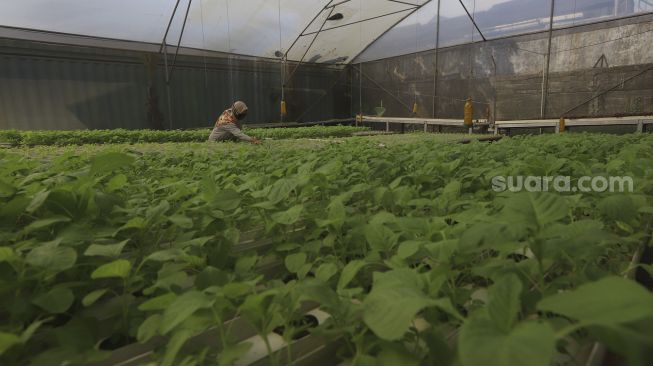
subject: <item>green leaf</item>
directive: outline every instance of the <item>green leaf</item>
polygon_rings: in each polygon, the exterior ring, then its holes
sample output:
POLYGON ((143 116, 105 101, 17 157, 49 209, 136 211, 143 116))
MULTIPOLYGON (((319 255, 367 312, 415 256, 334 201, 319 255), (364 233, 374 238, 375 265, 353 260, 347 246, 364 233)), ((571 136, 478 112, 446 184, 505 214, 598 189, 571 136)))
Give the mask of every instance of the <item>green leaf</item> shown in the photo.
POLYGON ((4 332, 0 332, 0 356, 13 346, 21 343, 20 337, 16 335, 9 333, 4 332))
POLYGON ((420 249, 425 242, 419 241, 405 241, 400 244, 397 251, 398 256, 403 259, 407 259, 416 254, 420 249))
POLYGON ((113 244, 92 244, 88 247, 84 253, 85 256, 99 256, 115 258, 121 254, 124 247, 129 241, 129 239, 119 243, 113 244))
POLYGON ((395 366, 399 365, 404 366, 416 366, 420 365, 419 356, 400 345, 391 344, 387 346, 384 346, 374 362, 371 362, 371 365, 378 366, 395 366))
POLYGON ((173 335, 166 345, 165 350, 164 356, 161 362, 160 366, 171 366, 176 365, 175 360, 177 355, 185 343, 193 336, 193 331, 186 329, 181 329, 173 335))
POLYGON ((36 193, 27 207, 26 210, 29 213, 34 213, 37 209, 41 207, 42 205, 46 200, 50 193, 50 192, 46 190, 43 190, 37 193, 36 193))
POLYGON ((141 311, 155 311, 164 310, 170 306, 178 296, 174 293, 170 292, 165 294, 152 298, 144 302, 137 307, 141 311))
POLYGON ((338 295, 333 291, 329 285, 317 279, 307 279, 297 284, 297 289, 301 299, 304 300, 314 301, 320 304, 321 307, 327 311, 340 311, 342 308, 338 295))
POLYGON ((268 199, 271 203, 276 204, 288 198, 291 192, 295 189, 297 185, 297 181, 292 179, 287 178, 283 178, 274 182, 272 186, 269 194, 268 199))
POLYGON ((58 314, 63 313, 70 308, 74 301, 74 296, 71 290, 67 288, 55 288, 44 294, 38 296, 31 302, 33 303, 46 311, 53 314, 58 314))
POLYGON ((306 263, 307 257, 306 253, 302 252, 291 254, 284 259, 284 263, 287 269, 292 273, 297 273, 301 270, 302 266, 306 263))
POLYGON ((340 276, 337 286, 338 291, 342 290, 353 280, 356 275, 366 264, 364 261, 358 260, 354 260, 347 263, 343 269, 340 276))
POLYGON ((163 336, 168 333, 198 310, 205 308, 209 308, 213 302, 208 299, 204 294, 198 291, 189 291, 178 297, 167 307, 163 315, 161 322, 160 332, 163 336))
POLYGON ((223 211, 230 211, 234 210, 240 206, 242 199, 239 193, 232 189, 227 189, 216 193, 214 197, 213 207, 223 211))
POLYGON ((499 223, 494 223, 478 222, 473 224, 465 230, 459 240, 459 249, 462 251, 470 251, 488 248, 499 251, 514 247, 506 225, 499 223))
POLYGON ((139 343, 144 343, 156 336, 160 327, 162 316, 161 314, 154 314, 145 319, 145 320, 139 327, 137 333, 137 339, 139 343))
POLYGON ((113 278, 124 278, 128 277, 131 269, 131 263, 127 260, 123 259, 119 259, 112 262, 102 265, 92 272, 91 277, 92 279, 113 278))
POLYGON ((401 339, 409 328, 413 319, 419 311, 428 306, 432 306, 438 303, 434 300, 429 298, 422 293, 419 287, 419 280, 416 273, 406 269, 399 269, 384 273, 376 272, 372 290, 363 303, 363 319, 366 325, 380 338, 389 341, 401 339))
POLYGON ((610 276, 597 281, 583 285, 574 290, 547 297, 540 301, 537 306, 538 310, 548 311, 569 317, 578 320, 587 325, 600 325, 611 326, 635 321, 646 318, 653 317, 653 294, 638 284, 630 280, 614 276, 610 276))
POLYGON ((7 198, 13 196, 13 194, 17 191, 16 188, 2 180, 0 180, 0 197, 3 198, 7 198))
POLYGON ((128 181, 128 178, 123 174, 118 174, 113 177, 108 181, 106 186, 108 192, 113 192, 120 189, 126 185, 128 181))
POLYGON ((56 216, 52 216, 48 218, 35 221, 26 226, 24 230, 27 233, 46 228, 58 223, 67 222, 72 221, 69 217, 57 215, 56 216))
POLYGON ((91 168, 90 173, 93 175, 100 174, 104 174, 132 164, 135 159, 131 156, 123 153, 113 152, 109 152, 98 155, 91 159, 91 168))
POLYGON ((250 284, 238 282, 232 282, 225 285, 222 289, 222 291, 227 298, 236 299, 248 293, 252 290, 252 286, 250 284))
POLYGON ((145 261, 165 262, 183 257, 185 253, 181 250, 176 248, 167 249, 155 252, 149 255, 145 259, 145 261))
POLYGON ((511 329, 516 320, 521 308, 520 303, 520 296, 522 289, 522 284, 517 275, 512 274, 499 278, 494 285, 490 287, 489 291, 487 308, 490 317, 495 323, 500 330, 507 332, 511 329))
POLYGON ((236 273, 241 274, 245 274, 251 270, 257 262, 259 258, 259 257, 255 255, 253 256, 249 256, 239 257, 236 262, 235 267, 234 269, 236 273))
POLYGON ((0 263, 4 262, 8 262, 12 260, 13 259, 15 255, 13 249, 10 247, 0 247, 0 263))
POLYGON ((303 205, 299 204, 292 207, 285 211, 275 213, 270 216, 273 221, 279 224, 286 225, 290 225, 298 221, 300 217, 303 210, 303 205))
POLYGON ((108 289, 98 289, 100 290, 95 290, 87 294, 82 300, 82 302, 83 306, 87 307, 93 304, 94 303, 108 291, 108 289))
POLYGON ((26 262, 30 265, 46 270, 50 272, 57 273, 73 267, 77 258, 77 254, 74 249, 67 247, 60 247, 53 245, 42 245, 44 246, 37 247, 31 250, 26 257, 26 262))
POLYGON ((200 290, 203 290, 209 287, 215 286, 219 287, 229 283, 230 277, 228 272, 211 266, 207 266, 196 276, 195 283, 195 287, 200 290))
MULTIPOLYGON (((20 337, 20 341, 25 344, 41 326, 43 324, 46 322, 51 320, 53 318, 45 318, 47 319, 38 320, 31 323, 28 327, 24 329, 20 337)), ((0 354, 2 353, 1 351, 0 354)))
POLYGON ((569 209, 567 200, 560 196, 552 193, 544 192, 539 193, 525 192, 514 194, 512 192, 504 202, 504 214, 506 218, 514 223, 520 223, 535 229, 541 229, 547 225, 560 220, 566 217, 569 209))
POLYGON ((424 246, 431 256, 439 260, 439 261, 448 262, 457 248, 459 244, 459 240, 455 239, 450 239, 448 240, 444 240, 437 242, 429 243, 424 246))
POLYGON ((190 218, 186 216, 182 215, 173 215, 168 218, 170 221, 179 227, 185 229, 189 229, 193 227, 193 220, 190 218))
POLYGON ((338 199, 331 202, 328 207, 328 218, 330 222, 336 229, 340 229, 345 221, 346 217, 346 213, 345 208, 341 200, 338 199))
POLYGON ((322 263, 317 269, 315 273, 315 277, 319 280, 324 281, 322 282, 327 282, 336 274, 338 270, 338 266, 336 264, 332 263, 322 263))
POLYGON ((131 219, 117 230, 118 232, 123 230, 130 229, 144 229, 146 225, 145 219, 141 217, 135 217, 131 219))
POLYGON ((453 180, 447 184, 443 189, 442 194, 445 197, 450 200, 454 199, 459 196, 462 189, 462 185, 460 181, 454 180, 453 180))
POLYGON ((604 198, 599 202, 598 207, 601 213, 608 218, 612 220, 629 221, 636 217, 637 212, 637 208, 631 196, 623 194, 617 194, 613 195, 610 195, 604 198))
POLYGON ((364 235, 370 247, 375 250, 381 252, 387 252, 396 244, 398 237, 395 233, 384 225, 380 224, 376 224, 370 223, 365 226, 363 230, 364 235))
POLYGON ((478 317, 470 320, 462 327, 459 340, 459 353, 462 366, 476 366, 480 365, 493 366, 547 366, 551 365, 555 347, 555 338, 553 330, 548 324, 528 322, 519 324, 515 329, 508 333, 501 331, 492 321, 478 317))

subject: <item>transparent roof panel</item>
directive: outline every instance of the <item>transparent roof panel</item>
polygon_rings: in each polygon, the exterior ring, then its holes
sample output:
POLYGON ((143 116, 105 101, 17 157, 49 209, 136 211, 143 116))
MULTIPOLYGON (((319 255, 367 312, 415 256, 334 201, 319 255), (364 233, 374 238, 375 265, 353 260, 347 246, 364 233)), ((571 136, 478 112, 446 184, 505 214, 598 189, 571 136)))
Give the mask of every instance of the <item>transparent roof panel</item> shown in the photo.
POLYGON ((175 1, 145 0, 80 0, 2 0, 0 4, 0 25, 65 33, 111 38, 147 42, 161 41, 170 15, 174 6, 175 1))
MULTIPOLYGON (((462 0, 466 7, 487 39, 493 39, 508 36, 547 30, 550 20, 551 0, 462 0)), ((417 12, 404 20, 380 38, 354 62, 361 62, 427 50, 435 48, 435 34, 438 0, 434 0, 417 12)), ((553 26, 557 28, 628 16, 635 14, 653 11, 653 0, 556 0, 553 26)), ((458 0, 440 0, 440 47, 446 47, 480 40, 481 38, 458 0)))
MULTIPOLYGON (((369 60, 432 49, 436 45, 437 6, 440 2, 440 25, 439 46, 443 47, 475 41, 481 38, 458 0, 180 0, 167 40, 169 45, 176 45, 179 40, 186 10, 190 9, 180 44, 185 47, 253 56, 276 58, 287 52, 289 60, 299 60, 310 45, 305 61, 329 63, 348 63, 365 50, 356 61, 369 60), (320 27, 324 28, 313 41, 320 27), (424 6, 415 11, 417 5, 424 6)), ((177 0, 0 0, 0 26, 155 44, 160 44, 177 0)), ((549 26, 550 0, 462 0, 487 39, 544 30, 549 26)), ((554 27, 563 27, 653 11, 653 0, 556 0, 554 27)))
POLYGON ((554 27, 563 27, 627 16, 633 15, 633 14, 653 11, 653 0, 556 0, 554 15, 554 27))
POLYGON ((438 0, 433 0, 391 29, 376 41, 357 58, 354 62, 363 62, 393 56, 434 49, 436 45, 437 17, 437 10, 438 0))
POLYGON ((289 59, 294 60, 300 59, 315 39, 304 59, 310 62, 339 63, 348 62, 385 32, 415 11, 419 5, 424 4, 426 0, 415 1, 397 2, 385 0, 369 0, 361 1, 353 0, 334 7, 333 12, 327 11, 315 21, 299 39, 297 43, 289 52, 289 59), (316 32, 322 28, 321 33, 316 32))
MULTIPOLYGON (((380 35, 389 28, 388 22, 391 24, 400 21, 404 16, 400 14, 393 14, 388 16, 367 21, 344 27, 336 28, 325 31, 319 34, 314 44, 310 48, 304 60, 310 62, 333 63, 345 63, 357 56, 359 52, 376 39, 380 35)), ((289 54, 289 59, 299 60, 310 44, 314 35, 300 37, 299 41, 289 54)))

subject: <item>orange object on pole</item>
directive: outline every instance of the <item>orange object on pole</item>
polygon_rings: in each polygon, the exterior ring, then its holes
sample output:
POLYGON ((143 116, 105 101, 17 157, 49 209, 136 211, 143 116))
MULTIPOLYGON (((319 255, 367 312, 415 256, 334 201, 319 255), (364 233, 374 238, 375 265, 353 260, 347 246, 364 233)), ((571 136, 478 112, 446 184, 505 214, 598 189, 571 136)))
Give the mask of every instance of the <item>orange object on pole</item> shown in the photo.
POLYGON ((464 125, 470 128, 473 124, 473 108, 472 99, 468 98, 465 104, 464 109, 464 125))
POLYGON ((412 112, 413 114, 417 114, 418 108, 417 102, 416 101, 413 105, 413 109, 412 112))
POLYGON ((559 127, 559 133, 561 133, 565 132, 566 128, 566 122, 564 117, 562 117, 560 118, 559 127))
POLYGON ((281 114, 282 116, 286 116, 287 114, 286 104, 285 100, 282 100, 281 102, 280 111, 281 109, 281 114))

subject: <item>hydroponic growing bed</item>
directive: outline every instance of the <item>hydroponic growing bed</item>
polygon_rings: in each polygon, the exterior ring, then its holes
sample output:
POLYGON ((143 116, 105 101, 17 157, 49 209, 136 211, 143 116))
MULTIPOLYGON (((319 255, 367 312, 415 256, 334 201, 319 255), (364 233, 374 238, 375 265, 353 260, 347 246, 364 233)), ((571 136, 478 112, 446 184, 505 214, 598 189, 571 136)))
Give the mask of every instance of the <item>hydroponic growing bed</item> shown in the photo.
POLYGON ((271 141, 261 146, 238 144, 176 143, 0 149, 0 319, 0 363, 42 365, 112 364, 133 365, 151 362, 161 365, 332 364, 373 365, 520 365, 578 364, 598 341, 630 365, 646 365, 653 349, 653 294, 628 277, 637 268, 652 270, 632 258, 649 244, 653 206, 653 138, 649 136, 565 135, 513 138, 492 143, 452 144, 461 138, 422 134, 318 140, 271 141), (576 192, 565 193, 497 192, 492 189, 493 176, 632 176, 634 193, 576 192))

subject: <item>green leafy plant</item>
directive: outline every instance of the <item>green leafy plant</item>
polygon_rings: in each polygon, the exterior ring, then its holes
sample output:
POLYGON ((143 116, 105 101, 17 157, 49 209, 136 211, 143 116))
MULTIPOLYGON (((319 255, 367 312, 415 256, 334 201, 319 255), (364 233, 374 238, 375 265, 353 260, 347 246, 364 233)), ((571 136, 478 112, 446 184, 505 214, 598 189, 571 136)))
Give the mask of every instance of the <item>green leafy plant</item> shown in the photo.
MULTIPOLYGON (((356 364, 523 365, 571 364, 577 351, 599 341, 629 364, 646 365, 652 348, 653 295, 625 276, 633 271, 632 254, 648 245, 653 209, 653 141, 650 136, 564 135, 512 138, 497 143, 458 145, 415 139, 410 143, 379 145, 378 140, 357 137, 334 144, 303 146, 296 143, 279 143, 266 148, 242 144, 148 144, 0 149, 0 296, 0 363, 5 364, 84 364, 100 362, 129 344, 140 343, 153 349, 152 360, 164 365, 232 364, 250 351, 247 339, 258 334, 272 352, 271 333, 284 339, 285 348, 269 356, 272 363, 292 362, 295 340, 315 336, 340 347, 330 356, 356 364), (491 179, 496 175, 630 175, 635 181, 635 192, 499 193, 492 190, 491 179), (329 318, 311 327, 302 322, 308 309, 320 308, 329 318), (213 337, 210 345, 200 342, 206 333, 213 337)), ((74 145, 87 140, 73 135, 74 145)))

